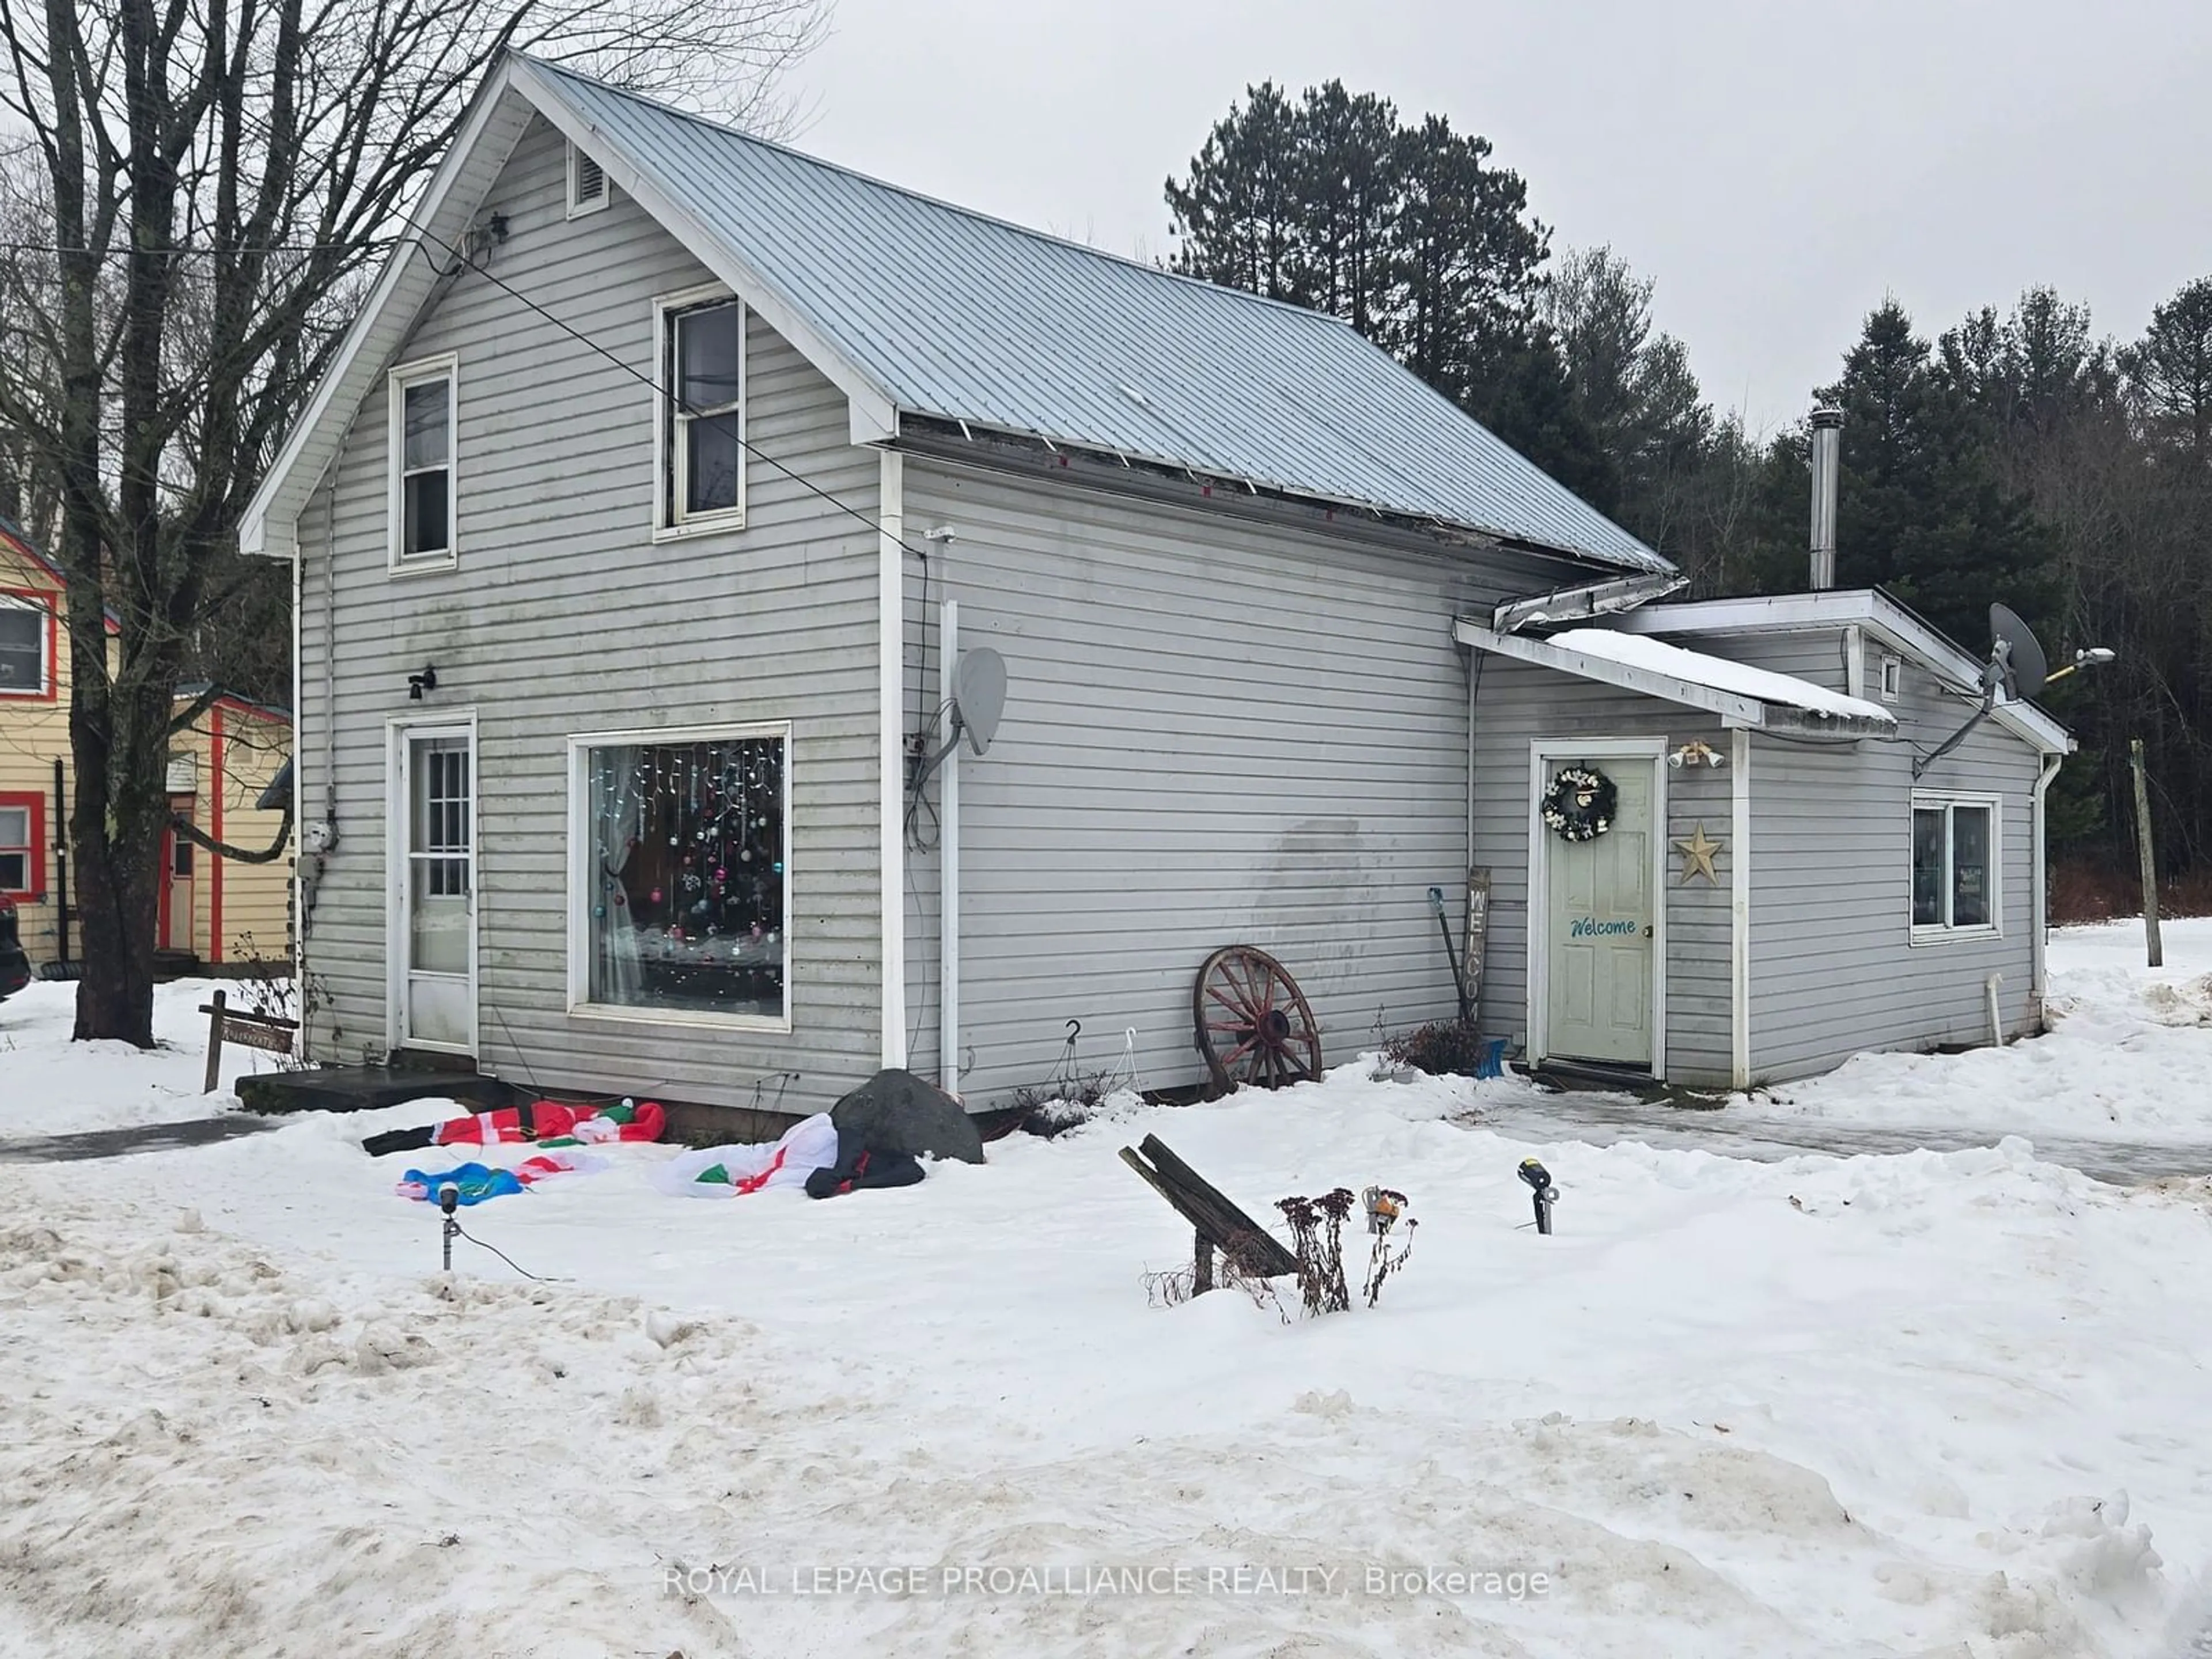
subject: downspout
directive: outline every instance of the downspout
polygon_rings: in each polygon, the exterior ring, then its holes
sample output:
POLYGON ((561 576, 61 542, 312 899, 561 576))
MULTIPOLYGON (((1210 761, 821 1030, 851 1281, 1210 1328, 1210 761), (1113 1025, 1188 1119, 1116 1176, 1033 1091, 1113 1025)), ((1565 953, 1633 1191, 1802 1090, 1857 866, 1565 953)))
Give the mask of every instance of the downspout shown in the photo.
POLYGON ((65 969, 70 964, 69 880, 70 850, 64 766, 64 759, 58 754, 53 762, 54 817, 53 845, 57 905, 56 925, 59 964, 65 969))
POLYGON ((903 1068, 907 1063, 907 1012, 905 1007, 903 807, 907 761, 903 732, 903 456, 887 448, 879 453, 878 544, 878 678, 880 957, 881 961, 880 1063, 885 1068, 903 1068))
MULTIPOLYGON (((957 1096, 960 1068, 960 933, 959 753, 957 741, 945 753, 939 769, 939 1085, 946 1093, 957 1096)), ((939 624, 939 687, 940 708, 951 705, 958 649, 958 608, 957 600, 947 599, 941 603, 939 624)))
POLYGON ((1465 815, 1466 866, 1470 872, 1475 866, 1476 755, 1475 726, 1476 708, 1482 653, 1474 647, 1466 647, 1468 680, 1467 710, 1468 735, 1465 815))
POLYGON ((1741 726, 1731 732, 1730 966, 1731 1038, 1731 1089, 1739 1091, 1748 1090, 1751 1075, 1751 1011, 1750 986, 1752 816, 1751 811, 1751 732, 1741 726))
POLYGON ((2034 858, 2029 1007, 2038 1030, 2046 1024, 2047 973, 2048 852, 2046 819, 2046 793, 2065 758, 2063 752, 2046 756, 2032 792, 2034 858))

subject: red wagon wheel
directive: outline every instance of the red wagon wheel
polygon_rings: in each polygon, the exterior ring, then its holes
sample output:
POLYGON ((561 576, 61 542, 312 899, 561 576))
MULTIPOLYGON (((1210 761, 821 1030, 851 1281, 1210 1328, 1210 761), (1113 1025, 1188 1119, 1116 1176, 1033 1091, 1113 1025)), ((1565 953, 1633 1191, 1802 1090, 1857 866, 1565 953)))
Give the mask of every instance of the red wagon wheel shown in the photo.
POLYGON ((1232 945, 1212 954, 1200 969, 1194 992, 1195 1038, 1218 1091, 1248 1084, 1273 1088, 1292 1083, 1318 1079, 1322 1070, 1319 1028, 1309 1004, 1291 976, 1273 957, 1254 947, 1232 945))

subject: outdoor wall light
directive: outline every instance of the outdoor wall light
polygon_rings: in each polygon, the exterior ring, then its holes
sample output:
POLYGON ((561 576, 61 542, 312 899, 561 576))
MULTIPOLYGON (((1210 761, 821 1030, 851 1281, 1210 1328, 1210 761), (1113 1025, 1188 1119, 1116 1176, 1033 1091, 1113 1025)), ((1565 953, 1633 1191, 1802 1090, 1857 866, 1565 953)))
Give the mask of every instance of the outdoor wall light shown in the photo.
POLYGON ((1717 769, 1726 764, 1726 757, 1702 740, 1692 740, 1672 750, 1667 757, 1669 768, 1679 769, 1686 766, 1705 765, 1717 769))
POLYGON ((425 693, 435 690, 439 683, 434 665, 427 664, 419 673, 410 674, 408 678, 410 700, 419 702, 422 700, 425 693))

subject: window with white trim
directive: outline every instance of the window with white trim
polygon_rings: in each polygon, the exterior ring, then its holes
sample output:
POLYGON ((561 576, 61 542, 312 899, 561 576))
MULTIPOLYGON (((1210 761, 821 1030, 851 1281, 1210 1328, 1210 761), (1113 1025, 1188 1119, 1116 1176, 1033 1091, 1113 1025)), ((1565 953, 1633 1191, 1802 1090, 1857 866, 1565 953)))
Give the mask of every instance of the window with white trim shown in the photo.
POLYGON ((0 593, 0 696, 41 697, 46 694, 49 680, 48 649, 53 631, 52 611, 40 600, 26 596, 0 593))
POLYGON ((787 1022, 789 872, 787 853, 788 731, 757 726, 645 737, 573 739, 577 917, 573 917, 572 999, 579 1006, 748 1024, 787 1022))
POLYGON ((567 216, 573 219, 605 208, 611 198, 611 188, 602 165, 572 143, 567 148, 567 216))
POLYGON ((668 390, 662 408, 659 528, 663 532, 742 524, 744 502, 745 459, 744 419, 746 319, 743 303, 732 298, 719 297, 696 303, 661 302, 661 385, 668 390))
POLYGON ((1915 794, 1912 805, 1911 929, 1915 940, 1932 940, 1968 934, 1994 934, 2000 929, 1999 799, 1990 796, 1948 798, 1915 794))
POLYGON ((1898 702, 1901 696, 1902 676, 1902 659, 1894 656, 1883 656, 1880 662, 1879 696, 1882 702, 1891 703, 1898 702))
POLYGON ((455 558, 455 441, 457 421, 457 368, 451 356, 395 368, 390 378, 390 476, 391 562, 393 568, 449 566, 455 558))

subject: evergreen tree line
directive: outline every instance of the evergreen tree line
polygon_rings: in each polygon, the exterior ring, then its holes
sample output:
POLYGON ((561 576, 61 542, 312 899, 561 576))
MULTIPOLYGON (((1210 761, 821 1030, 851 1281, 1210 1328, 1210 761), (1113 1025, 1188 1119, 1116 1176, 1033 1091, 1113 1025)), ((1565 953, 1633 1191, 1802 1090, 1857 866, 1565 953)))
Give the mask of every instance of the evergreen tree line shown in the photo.
MULTIPOLYGON (((2212 276, 2182 286, 2134 341, 2097 335, 2087 308, 2036 286, 2006 310, 1984 307, 1931 338, 1890 298, 1872 310, 1835 380, 1808 398, 1845 412, 1838 538, 1840 586, 1882 586, 1974 653, 1987 648, 1989 603, 2002 599, 2034 625, 2057 666, 2083 645, 2112 647, 2118 660, 2055 684, 2045 700, 2081 741, 2051 793, 2055 849, 2118 871, 2133 868, 2130 738, 2145 741, 2161 870, 2176 877, 2212 866, 2212 276)), ((1705 398, 1681 342, 1655 327, 1652 284, 1606 246, 1555 252, 1518 173, 1495 162, 1492 144, 1434 116, 1405 122, 1389 102, 1331 82, 1293 97, 1272 83, 1255 87, 1215 125, 1184 178, 1166 183, 1178 270, 1339 315, 1547 471, 1675 562, 1700 596, 1798 591, 1807 585, 1809 493, 1807 424, 1759 434, 1705 398)))

